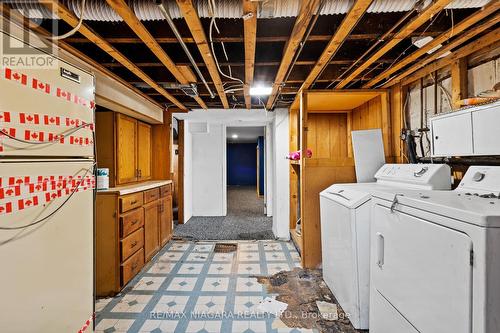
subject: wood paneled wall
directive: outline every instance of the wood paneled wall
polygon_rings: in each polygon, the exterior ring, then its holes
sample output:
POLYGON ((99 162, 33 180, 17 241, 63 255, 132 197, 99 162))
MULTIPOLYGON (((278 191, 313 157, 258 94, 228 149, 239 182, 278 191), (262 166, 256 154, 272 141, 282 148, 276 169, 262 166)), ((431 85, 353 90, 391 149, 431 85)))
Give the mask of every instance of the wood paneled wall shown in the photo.
POLYGON ((168 180, 172 179, 171 164, 172 150, 172 132, 171 128, 172 120, 172 114, 168 111, 164 111, 163 117, 164 123, 157 125, 153 125, 152 138, 152 169, 153 179, 158 180, 168 180))

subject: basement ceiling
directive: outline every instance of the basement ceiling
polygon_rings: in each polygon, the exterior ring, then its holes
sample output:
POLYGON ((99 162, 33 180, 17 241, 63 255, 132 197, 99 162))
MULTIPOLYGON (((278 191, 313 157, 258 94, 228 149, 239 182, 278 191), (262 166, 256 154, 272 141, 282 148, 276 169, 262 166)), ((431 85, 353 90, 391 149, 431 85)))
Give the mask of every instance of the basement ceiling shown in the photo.
MULTIPOLYGON (((107 13, 119 21, 98 21, 84 18, 83 24, 131 61, 160 87, 153 87, 82 34, 76 33, 64 41, 128 82, 159 103, 170 107, 175 106, 172 100, 189 109, 197 109, 204 105, 209 108, 248 108, 262 108, 289 107, 306 80, 314 76, 307 89, 332 89, 362 66, 362 70, 348 81, 343 88, 359 88, 403 59, 418 50, 411 39, 428 36, 437 37, 479 12, 481 6, 488 2, 484 0, 463 0, 451 2, 459 7, 475 7, 471 8, 447 8, 436 4, 448 4, 452 1, 441 0, 424 1, 423 7, 413 11, 373 12, 374 6, 382 4, 389 9, 396 5, 413 7, 411 0, 378 0, 374 2, 365 0, 318 0, 288 1, 213 0, 216 16, 211 30, 210 8, 200 7, 209 5, 207 0, 192 1, 188 0, 167 1, 165 5, 173 18, 173 22, 200 72, 199 75, 164 18, 139 21, 173 63, 183 74, 174 75, 140 37, 137 28, 130 28, 130 17, 127 23, 107 3, 129 10, 133 15, 140 6, 156 6, 154 0, 108 0, 99 2, 100 6, 87 5, 84 17, 95 17, 107 13), (331 39, 339 34, 344 20, 351 19, 353 14, 337 8, 342 14, 317 15, 320 8, 322 13, 345 2, 348 9, 366 3, 372 3, 367 12, 355 19, 341 40, 338 48, 324 66, 318 61, 331 39), (270 87, 274 84, 276 92, 269 102, 269 96, 253 96, 245 100, 246 87, 258 85, 270 87), (419 20, 423 22, 400 41, 391 45, 377 57, 371 57, 391 41, 394 35, 400 33, 403 27, 419 20), (189 96, 180 87, 179 76, 186 78, 183 86, 194 82, 198 95, 197 99, 189 96), (291 50, 291 59, 285 59, 287 45, 293 41, 304 46, 299 53, 299 47, 291 50), (437 10, 427 20, 419 17, 428 10, 426 6, 438 6, 437 10), (184 18, 180 18, 180 8, 190 8, 195 8, 184 18), (194 41, 202 36, 206 38, 205 49, 194 41), (220 72, 208 61, 214 58, 219 62, 220 72), (255 10, 256 15, 243 15, 249 8, 255 10), (174 98, 168 98, 162 93, 162 88, 174 98), (202 31, 195 29, 197 22, 201 23, 202 31), (223 86, 217 91, 216 82, 221 82, 223 86), (214 98, 202 81, 203 76, 214 98), (299 28, 303 29, 298 39, 296 33, 299 28), (255 36, 254 52, 251 43, 255 36), (390 32, 385 39, 381 39, 386 32, 390 32), (233 6, 240 6, 235 10, 229 10, 233 6), (282 73, 278 70, 283 62, 282 73), (231 16, 237 18, 225 18, 221 16, 231 16), (288 3, 291 8, 282 7, 288 3), (277 13, 279 17, 271 17, 277 13), (211 35, 213 46, 209 40, 211 35)), ((79 0, 52 1, 55 6, 59 5, 77 20, 79 16, 79 0)), ((57 22, 59 29, 53 34, 61 34, 73 28, 60 18, 57 22)), ((491 14, 473 23, 464 32, 497 16, 496 9, 491 14)), ((41 26, 52 32, 53 19, 44 18, 41 26)), ((485 34, 499 26, 495 23, 481 33, 485 34)), ((454 40, 454 36, 441 44, 445 45, 454 40)), ((374 87, 384 83, 385 79, 374 87)))

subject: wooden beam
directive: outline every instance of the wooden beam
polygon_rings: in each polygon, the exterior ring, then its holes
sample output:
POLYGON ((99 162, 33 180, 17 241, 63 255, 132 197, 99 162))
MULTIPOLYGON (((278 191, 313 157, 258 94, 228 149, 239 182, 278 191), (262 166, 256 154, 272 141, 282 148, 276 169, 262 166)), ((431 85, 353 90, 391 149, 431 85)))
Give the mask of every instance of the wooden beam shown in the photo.
POLYGON ((183 16, 196 43, 200 53, 207 67, 213 82, 215 83, 215 86, 224 108, 229 108, 228 102, 217 67, 208 43, 202 24, 194 6, 192 0, 176 0, 182 15, 183 16))
POLYGON ((391 39, 386 43, 363 63, 358 67, 346 78, 341 81, 335 88, 339 89, 343 88, 352 81, 360 74, 378 59, 392 49, 404 39, 408 37, 408 36, 422 25, 430 20, 448 5, 452 0, 436 0, 429 5, 416 17, 412 19, 391 39))
POLYGON ((454 60, 451 65, 452 94, 452 100, 453 108, 457 109, 461 107, 460 101, 468 97, 468 86, 467 79, 468 81, 467 68, 467 57, 454 60))
MULTIPOLYGON (((125 22, 137 35, 151 51, 181 84, 188 84, 189 80, 184 76, 175 64, 159 44, 133 12, 124 0, 107 0, 108 5, 110 6, 122 17, 125 22)), ((208 107, 199 96, 193 97, 201 107, 205 109, 208 107)))
POLYGON ((404 59, 390 67, 363 86, 363 88, 371 88, 384 79, 388 78, 393 74, 415 61, 422 56, 425 55, 432 50, 448 40, 464 31, 468 28, 482 20, 491 14, 495 13, 500 7, 500 2, 496 1, 492 1, 482 9, 473 14, 437 37, 404 59))
POLYGON ((246 109, 251 109, 251 103, 250 88, 253 82, 255 61, 256 38, 257 28, 257 3, 250 0, 243 0, 244 35, 245 41, 244 40, 245 58, 245 84, 244 88, 246 109))
MULTIPOLYGON (((114 58, 116 60, 121 63, 133 73, 170 101, 180 108, 186 109, 186 107, 159 85, 138 67, 133 62, 127 58, 120 52, 84 23, 83 23, 78 31, 87 38, 93 42, 97 46, 114 58)), ((51 10, 56 10, 58 17, 68 23, 71 27, 75 27, 78 25, 79 19, 66 7, 57 0, 39 0, 39 3, 46 6, 51 10)))
MULTIPOLYGON (((257 61, 254 63, 255 67, 272 66, 279 66, 281 62, 277 61, 265 61, 259 62, 257 61)), ((136 62, 135 64, 139 67, 163 67, 163 64, 158 62, 136 62)), ((239 67, 244 67, 246 63, 242 62, 221 62, 218 64, 222 67, 226 66, 239 67)), ((351 60, 331 60, 328 65, 350 65, 355 61, 351 60)), ((312 66, 316 64, 316 61, 306 60, 300 60, 295 63, 295 66, 312 66)), ((390 64, 394 63, 394 59, 380 59, 375 62, 375 64, 390 64)), ((115 67, 122 67, 121 63, 112 62, 114 63, 103 63, 102 65, 110 68, 115 67)), ((184 63, 176 63, 176 66, 186 66, 188 67, 192 64, 182 62, 184 63)), ((196 65, 200 67, 206 67, 205 63, 201 62, 196 65)), ((178 69, 182 72, 181 68, 178 69)))
MULTIPOLYGON (((58 47, 75 57, 85 62, 100 72, 123 85, 138 94, 138 95, 161 108, 163 108, 163 106, 155 100, 119 76, 112 72, 96 61, 86 55, 72 46, 63 41, 53 41, 58 47)), ((38 35, 45 36, 49 36, 52 34, 38 25, 39 24, 34 23, 27 18, 23 16, 16 10, 11 10, 6 4, 0 3, 0 15, 24 27, 27 27, 38 35)))
POLYGON ((315 12, 317 11, 320 0, 311 0, 309 1, 301 1, 300 9, 295 21, 293 29, 289 38, 286 44, 279 68, 274 81, 271 94, 268 99, 266 105, 267 109, 271 109, 278 95, 279 91, 295 55, 299 47, 305 33, 315 12))
POLYGON ((394 84, 399 82, 408 77, 413 73, 434 61, 444 56, 451 51, 465 42, 492 27, 500 21, 500 17, 498 15, 469 31, 466 32, 432 54, 422 59, 399 74, 395 77, 390 79, 385 83, 383 87, 386 88, 394 84))
POLYGON ((357 0, 353 5, 339 27, 316 63, 314 67, 305 80, 300 90, 305 90, 309 88, 322 72, 332 58, 333 58, 344 42, 346 38, 359 21, 371 4, 373 0, 357 0))
POLYGON ((469 56, 470 54, 490 48, 492 50, 500 46, 500 28, 498 28, 493 31, 453 52, 452 54, 446 57, 432 63, 416 72, 400 81, 402 85, 407 85, 416 81, 440 69, 451 65, 456 60, 469 56))
MULTIPOLYGON (((256 36, 256 43, 281 43, 289 41, 290 36, 256 36)), ((110 37, 105 40, 113 44, 135 44, 142 43, 142 39, 135 37, 110 37)), ((376 33, 360 33, 356 34, 351 34, 345 38, 347 40, 372 40, 380 38, 380 34, 376 33)), ((244 43, 244 37, 238 36, 229 37, 227 36, 212 37, 214 42, 235 43, 244 43)), ((331 39, 331 35, 325 35, 319 34, 317 35, 310 35, 307 42, 327 42, 331 39)), ((408 37, 417 37, 428 36, 435 37, 442 33, 442 31, 428 31, 424 32, 414 32, 408 37)), ((177 44, 178 40, 174 37, 155 37, 156 41, 161 44, 177 44)), ((69 43, 90 43, 89 39, 78 37, 70 37, 64 40, 69 43)), ((186 43, 196 43, 192 37, 183 37, 182 40, 186 43)), ((389 34, 389 39, 395 34, 389 34)))

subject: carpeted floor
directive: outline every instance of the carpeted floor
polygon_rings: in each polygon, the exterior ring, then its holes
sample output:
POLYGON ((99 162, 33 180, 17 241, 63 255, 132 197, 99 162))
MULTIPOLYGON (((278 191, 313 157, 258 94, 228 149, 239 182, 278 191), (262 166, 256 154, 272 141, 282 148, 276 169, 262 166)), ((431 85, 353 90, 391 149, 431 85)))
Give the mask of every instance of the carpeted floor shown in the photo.
POLYGON ((264 204, 263 199, 256 196, 256 187, 244 187, 228 187, 227 195, 228 201, 228 214, 224 217, 193 217, 185 224, 175 226, 174 235, 180 237, 186 237, 201 240, 228 240, 251 239, 275 239, 274 234, 272 232, 272 218, 264 216, 264 204))

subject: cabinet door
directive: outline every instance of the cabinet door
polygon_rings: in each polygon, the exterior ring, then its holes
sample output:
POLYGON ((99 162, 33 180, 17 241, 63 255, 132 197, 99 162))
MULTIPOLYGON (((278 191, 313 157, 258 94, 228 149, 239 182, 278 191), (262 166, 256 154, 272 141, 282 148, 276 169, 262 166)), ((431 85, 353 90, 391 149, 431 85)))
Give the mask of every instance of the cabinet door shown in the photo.
POLYGON ((137 136, 137 122, 135 119, 117 113, 116 120, 116 135, 117 139, 116 154, 116 160, 117 168, 116 172, 117 184, 122 184, 137 181, 137 152, 136 148, 137 136))
POLYGON ((138 158, 138 167, 137 165, 138 172, 138 176, 139 180, 146 180, 151 179, 151 169, 152 157, 151 138, 152 134, 150 125, 140 122, 138 122, 137 130, 138 132, 137 150, 138 158))
POLYGON ((145 218, 144 224, 145 240, 144 246, 145 252, 145 260, 148 261, 154 256, 159 249, 159 201, 154 201, 144 206, 145 218))
POLYGON ((160 199, 160 205, 159 209, 160 213, 160 241, 162 247, 168 242, 171 237, 172 233, 172 195, 167 196, 160 199))

